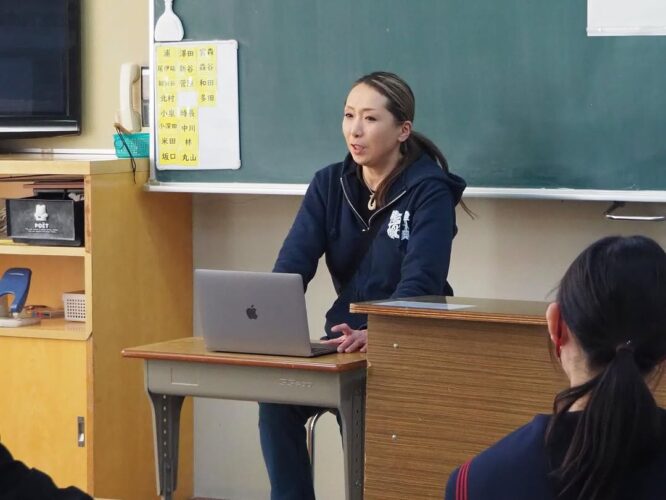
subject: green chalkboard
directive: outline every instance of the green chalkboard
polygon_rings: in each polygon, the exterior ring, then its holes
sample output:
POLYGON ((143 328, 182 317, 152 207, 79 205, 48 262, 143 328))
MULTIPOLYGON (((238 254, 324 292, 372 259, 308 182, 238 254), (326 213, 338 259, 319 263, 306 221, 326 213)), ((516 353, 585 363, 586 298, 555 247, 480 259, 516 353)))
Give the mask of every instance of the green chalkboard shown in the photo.
MULTIPOLYGON (((340 131, 343 103, 352 81, 372 70, 390 70, 402 75, 411 85, 417 98, 415 128, 432 138, 448 156, 452 170, 466 178, 470 186, 508 188, 562 188, 613 190, 666 190, 666 37, 586 37, 586 2, 576 0, 178 0, 173 4, 184 26, 187 40, 238 39, 241 156, 242 166, 238 171, 157 171, 157 180, 175 182, 233 182, 308 183, 316 169, 342 159, 347 151, 340 131)), ((155 1, 155 18, 163 11, 163 1, 155 1)))

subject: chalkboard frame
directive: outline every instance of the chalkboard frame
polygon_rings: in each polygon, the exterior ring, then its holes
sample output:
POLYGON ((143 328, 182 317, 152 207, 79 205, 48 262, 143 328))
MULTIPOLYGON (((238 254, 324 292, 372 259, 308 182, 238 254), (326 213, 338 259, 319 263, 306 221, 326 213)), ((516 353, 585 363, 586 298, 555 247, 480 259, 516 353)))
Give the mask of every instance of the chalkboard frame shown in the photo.
MULTIPOLYGON (((624 189, 590 189, 565 186, 547 187, 534 186, 524 187, 502 186, 495 187, 491 186, 475 185, 473 182, 466 192, 466 196, 490 197, 564 199, 635 201, 658 202, 666 201, 666 191, 660 184, 658 189, 646 189, 641 186, 624 189)), ((217 193, 246 193, 285 194, 298 195, 304 192, 307 182, 268 182, 256 181, 246 182, 242 179, 229 181, 223 181, 198 178, 184 182, 178 179, 162 178, 154 171, 154 158, 151 156, 151 180, 145 189, 152 191, 204 192, 217 193)), ((153 27, 156 16, 155 1, 149 0, 150 12, 151 68, 153 64, 153 27)), ((325 161, 312 167, 312 172, 326 163, 325 161)), ((583 34, 586 26, 582 25, 580 28, 583 34)), ((333 160, 338 160, 345 154, 343 150, 340 157, 333 160)))

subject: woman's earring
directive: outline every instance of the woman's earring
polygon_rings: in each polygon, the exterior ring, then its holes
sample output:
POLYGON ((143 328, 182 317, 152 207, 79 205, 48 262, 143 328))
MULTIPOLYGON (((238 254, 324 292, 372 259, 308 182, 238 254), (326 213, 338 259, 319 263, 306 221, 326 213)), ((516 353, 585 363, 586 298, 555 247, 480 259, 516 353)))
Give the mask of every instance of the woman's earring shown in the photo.
POLYGON ((561 357, 561 326, 558 322, 558 329, 555 344, 556 355, 559 360, 561 357))

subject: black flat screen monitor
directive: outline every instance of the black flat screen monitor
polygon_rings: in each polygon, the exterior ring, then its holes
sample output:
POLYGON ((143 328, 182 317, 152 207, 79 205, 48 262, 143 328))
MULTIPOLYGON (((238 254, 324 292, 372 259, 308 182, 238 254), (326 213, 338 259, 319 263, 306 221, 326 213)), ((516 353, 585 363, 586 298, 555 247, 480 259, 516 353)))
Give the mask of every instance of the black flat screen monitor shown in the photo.
POLYGON ((81 133, 81 57, 80 0, 0 0, 0 139, 12 137, 39 137, 81 133))

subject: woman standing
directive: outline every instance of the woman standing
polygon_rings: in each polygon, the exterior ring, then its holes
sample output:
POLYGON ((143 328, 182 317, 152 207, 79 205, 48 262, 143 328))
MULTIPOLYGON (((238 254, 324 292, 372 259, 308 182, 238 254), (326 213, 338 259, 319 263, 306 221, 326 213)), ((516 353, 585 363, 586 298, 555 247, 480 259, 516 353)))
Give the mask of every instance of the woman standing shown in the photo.
MULTIPOLYGON (((413 130, 415 103, 413 92, 404 81, 392 73, 378 72, 364 76, 355 82, 345 101, 342 129, 349 153, 343 162, 331 165, 317 172, 307 191, 294 223, 277 258, 273 272, 300 273, 306 286, 315 274, 319 258, 324 255, 338 297, 326 315, 327 342, 338 344, 338 352, 365 351, 367 342, 366 316, 349 312, 350 302, 425 295, 452 295, 452 290, 447 280, 452 241, 456 231, 455 210, 465 186, 463 179, 450 173, 444 155, 430 140, 413 130)), ((306 446, 304 423, 320 408, 261 403, 259 413, 259 423, 262 448, 271 483, 271 499, 276 500, 306 500, 315 498, 306 446)))

